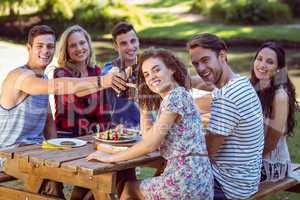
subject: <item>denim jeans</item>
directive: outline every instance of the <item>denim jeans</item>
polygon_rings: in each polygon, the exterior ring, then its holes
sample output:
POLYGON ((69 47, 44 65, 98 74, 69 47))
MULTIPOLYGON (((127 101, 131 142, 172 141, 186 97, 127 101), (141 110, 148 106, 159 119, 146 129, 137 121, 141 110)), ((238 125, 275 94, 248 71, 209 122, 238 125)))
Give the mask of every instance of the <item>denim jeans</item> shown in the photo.
POLYGON ((224 193, 218 181, 214 178, 214 200, 225 200, 228 198, 226 198, 224 193))

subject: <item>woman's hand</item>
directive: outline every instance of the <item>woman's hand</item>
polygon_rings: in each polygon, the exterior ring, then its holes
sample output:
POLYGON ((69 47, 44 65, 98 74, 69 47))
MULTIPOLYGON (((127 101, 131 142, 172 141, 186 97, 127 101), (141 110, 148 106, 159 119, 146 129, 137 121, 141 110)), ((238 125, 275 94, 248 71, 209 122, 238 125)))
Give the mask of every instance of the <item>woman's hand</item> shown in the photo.
POLYGON ((110 163, 114 162, 113 157, 113 155, 107 154, 103 152, 99 151, 95 151, 94 153, 90 154, 87 158, 88 161, 95 160, 106 163, 110 163))

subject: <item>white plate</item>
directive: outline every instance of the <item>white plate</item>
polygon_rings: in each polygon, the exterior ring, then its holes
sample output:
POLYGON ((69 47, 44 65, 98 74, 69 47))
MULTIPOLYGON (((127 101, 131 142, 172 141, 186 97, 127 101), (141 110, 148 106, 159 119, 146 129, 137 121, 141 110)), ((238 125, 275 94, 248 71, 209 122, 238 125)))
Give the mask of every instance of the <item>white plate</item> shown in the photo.
POLYGON ((47 140, 47 143, 58 146, 76 147, 80 147, 86 145, 87 143, 87 141, 82 140, 74 138, 55 138, 53 139, 47 140), (74 144, 68 145, 69 144, 64 144, 64 142, 70 142, 74 144))

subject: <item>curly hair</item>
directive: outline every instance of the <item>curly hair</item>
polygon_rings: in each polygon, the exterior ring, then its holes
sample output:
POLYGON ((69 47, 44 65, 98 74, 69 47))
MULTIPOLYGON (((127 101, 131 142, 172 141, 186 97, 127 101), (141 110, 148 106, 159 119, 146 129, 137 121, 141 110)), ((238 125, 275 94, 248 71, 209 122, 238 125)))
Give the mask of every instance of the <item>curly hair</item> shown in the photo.
POLYGON ((159 95, 151 91, 146 84, 141 65, 150 58, 158 58, 165 64, 168 69, 176 71, 173 75, 175 81, 181 86, 189 90, 191 86, 191 82, 190 78, 188 74, 187 68, 183 62, 170 51, 165 49, 159 48, 154 48, 152 47, 147 49, 143 52, 139 58, 139 62, 138 64, 139 68, 138 73, 138 82, 137 82, 139 98, 139 104, 140 108, 146 109, 148 111, 158 110, 162 99, 159 95))
POLYGON ((281 87, 285 90, 289 98, 288 103, 289 106, 287 122, 287 131, 286 133, 288 136, 293 135, 293 130, 295 126, 295 118, 294 113, 298 106, 298 103, 296 99, 295 88, 288 75, 288 72, 285 61, 285 52, 283 48, 278 44, 274 42, 266 42, 259 48, 255 55, 254 60, 256 59, 260 51, 265 48, 268 48, 274 51, 276 54, 278 62, 278 70, 275 75, 271 77, 270 86, 266 88, 261 89, 259 85, 259 80, 256 76, 254 72, 254 66, 252 66, 251 71, 251 82, 255 89, 259 97, 262 106, 263 112, 265 117, 272 118, 273 105, 272 103, 277 89, 281 87))

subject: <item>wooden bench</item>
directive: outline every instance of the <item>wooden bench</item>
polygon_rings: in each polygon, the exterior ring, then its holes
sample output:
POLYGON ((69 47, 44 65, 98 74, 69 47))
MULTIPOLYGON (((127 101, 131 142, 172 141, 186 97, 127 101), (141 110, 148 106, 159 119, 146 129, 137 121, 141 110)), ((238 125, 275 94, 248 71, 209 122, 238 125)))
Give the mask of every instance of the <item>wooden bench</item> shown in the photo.
POLYGON ((9 200, 22 200, 20 199, 29 200, 62 200, 57 198, 41 195, 32 193, 17 189, 13 188, 6 187, 4 186, 0 186, 0 200, 8 200, 7 196, 8 198, 9 196, 9 200))
POLYGON ((17 179, 12 176, 6 174, 2 172, 0 172, 0 183, 3 182, 14 180, 17 179))
MULTIPOLYGON (((285 191, 292 192, 300 193, 300 183, 295 180, 291 178, 285 178, 285 179, 275 182, 268 182, 262 183, 260 184, 258 192, 253 196, 250 198, 248 199, 250 200, 254 200, 261 199, 268 196, 273 195, 279 192, 285 191)), ((292 167, 294 171, 299 171, 300 167, 300 164, 293 164, 292 167)))

